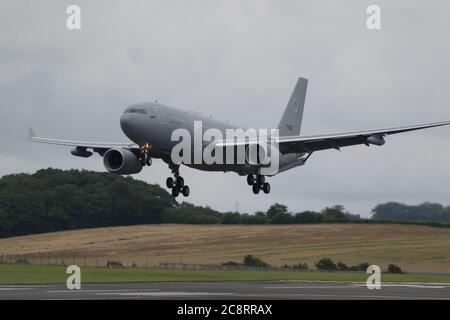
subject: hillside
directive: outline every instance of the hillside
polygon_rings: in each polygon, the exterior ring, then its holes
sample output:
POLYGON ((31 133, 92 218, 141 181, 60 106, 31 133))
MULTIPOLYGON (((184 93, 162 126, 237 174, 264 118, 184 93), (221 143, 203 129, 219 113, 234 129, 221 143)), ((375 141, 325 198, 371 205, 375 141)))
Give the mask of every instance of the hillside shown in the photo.
POLYGON ((155 184, 151 184, 128 177, 102 172, 71 170, 61 170, 49 168, 40 170, 32 174, 14 174, 2 176, 0 180, 0 238, 58 231, 92 228, 120 226, 170 223, 183 224, 240 224, 251 225, 274 224, 303 224, 359 222, 364 223, 382 223, 393 221, 408 223, 420 223, 435 226, 450 227, 450 207, 445 207, 441 204, 429 203, 413 206, 390 202, 377 205, 373 210, 374 215, 371 220, 363 219, 358 215, 348 213, 342 205, 329 206, 318 212, 308 210, 299 212, 291 212, 286 205, 275 203, 266 210, 254 213, 228 212, 220 212, 208 207, 197 206, 187 202, 178 203, 166 190, 155 184))
POLYGON ((40 170, 33 174, 17 174, 7 175, 0 178, 0 237, 13 236, 72 229, 153 223, 161 222, 163 211, 178 205, 173 197, 157 185, 153 185, 128 177, 106 173, 88 171, 70 170, 66 171, 51 168, 40 170))
POLYGON ((365 262, 378 264, 384 268, 390 263, 396 263, 407 271, 440 272, 450 272, 450 229, 410 225, 374 224, 261 225, 182 225, 167 224, 163 225, 148 225, 78 230, 0 239, 0 255, 18 255, 27 259, 37 259, 41 256, 62 258, 71 263, 75 257, 79 264, 104 265, 108 259, 141 265, 153 265, 163 262, 201 263, 205 264, 220 263, 231 260, 240 261, 247 254, 254 254, 273 265, 293 264, 301 261, 313 266, 315 261, 323 257, 327 257, 350 264, 365 262))
POLYGON ((343 212, 343 207, 326 208, 321 212, 308 211, 294 214, 289 212, 285 205, 275 204, 269 208, 267 212, 260 212, 254 215, 235 212, 219 212, 208 207, 197 206, 186 202, 179 203, 165 190, 158 185, 115 174, 74 170, 61 170, 48 168, 40 170, 33 174, 17 174, 7 175, 0 178, 0 238, 40 233, 78 229, 119 226, 169 223, 198 224, 268 224, 342 222, 359 219, 359 217, 343 212))

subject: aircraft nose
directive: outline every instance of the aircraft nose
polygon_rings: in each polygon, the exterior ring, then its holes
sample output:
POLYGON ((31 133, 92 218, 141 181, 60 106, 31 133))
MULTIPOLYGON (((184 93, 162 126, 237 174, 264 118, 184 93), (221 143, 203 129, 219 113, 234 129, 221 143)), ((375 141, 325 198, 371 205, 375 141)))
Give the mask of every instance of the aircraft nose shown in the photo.
POLYGON ((120 126, 122 130, 127 137, 133 141, 135 141, 137 137, 136 138, 135 126, 132 124, 134 123, 133 118, 133 114, 125 113, 121 115, 120 122, 120 126))
POLYGON ((125 113, 121 115, 120 121, 120 125, 122 130, 126 135, 127 133, 128 130, 129 132, 129 124, 130 120, 129 119, 129 115, 125 113))
POLYGON ((145 119, 142 115, 134 113, 124 112, 120 119, 120 125, 123 132, 128 138, 137 144, 142 144, 145 140, 145 129, 147 125, 145 119))

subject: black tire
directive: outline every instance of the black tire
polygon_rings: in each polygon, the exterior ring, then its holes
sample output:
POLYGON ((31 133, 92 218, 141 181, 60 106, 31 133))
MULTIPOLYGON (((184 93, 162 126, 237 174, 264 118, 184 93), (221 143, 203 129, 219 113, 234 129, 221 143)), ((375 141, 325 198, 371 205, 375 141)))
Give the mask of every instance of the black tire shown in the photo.
POLYGON ((172 188, 172 194, 174 197, 178 197, 179 193, 180 193, 180 189, 179 188, 175 186, 175 187, 172 188))
POLYGON ((258 184, 254 184, 252 187, 252 189, 254 194, 259 194, 260 189, 260 185, 258 184))
POLYGON ((265 181, 265 177, 262 175, 258 175, 257 178, 257 183, 261 185, 263 185, 265 181))
POLYGON ((182 187, 181 193, 182 193, 184 197, 188 197, 190 193, 190 190, 188 186, 186 185, 182 187))
POLYGON ((180 190, 184 185, 184 179, 180 176, 179 175, 176 179, 176 185, 180 190))
POLYGON ((172 177, 168 177, 166 180, 166 184, 167 188, 172 189, 174 187, 175 183, 172 177))
POLYGON ((262 189, 263 190, 265 194, 269 194, 271 189, 271 188, 270 184, 266 182, 266 183, 263 184, 262 189))
POLYGON ((255 183, 255 179, 254 175, 248 175, 247 178, 247 183, 250 187, 251 186, 255 183))
POLYGON ((149 158, 147 158, 146 163, 147 166, 151 166, 152 164, 152 160, 149 156, 149 158))

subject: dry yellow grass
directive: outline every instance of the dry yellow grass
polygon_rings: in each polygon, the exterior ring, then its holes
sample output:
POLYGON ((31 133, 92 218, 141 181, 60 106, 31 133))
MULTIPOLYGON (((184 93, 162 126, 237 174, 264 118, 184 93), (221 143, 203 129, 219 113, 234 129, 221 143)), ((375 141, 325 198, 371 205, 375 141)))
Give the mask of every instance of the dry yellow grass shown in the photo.
POLYGON ((318 225, 270 225, 258 226, 236 225, 149 225, 79 230, 0 239, 0 255, 18 255, 30 258, 41 256, 63 258, 70 262, 72 258, 81 259, 91 265, 102 264, 107 260, 119 260, 125 263, 156 265, 161 262, 201 263, 205 264, 220 263, 231 260, 241 261, 246 254, 252 254, 275 266, 305 262, 312 266, 320 258, 327 257, 350 264, 365 261, 385 267, 390 263, 395 263, 408 271, 439 272, 450 272, 450 229, 408 225, 322 224, 318 225))

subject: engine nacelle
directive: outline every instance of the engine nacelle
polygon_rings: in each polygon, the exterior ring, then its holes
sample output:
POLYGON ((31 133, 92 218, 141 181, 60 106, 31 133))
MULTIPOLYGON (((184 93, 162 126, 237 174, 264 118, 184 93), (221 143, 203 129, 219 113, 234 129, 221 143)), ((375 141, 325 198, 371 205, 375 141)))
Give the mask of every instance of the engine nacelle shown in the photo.
POLYGON ((274 145, 268 144, 262 143, 264 144, 252 144, 247 146, 245 150, 246 163, 253 165, 269 166, 271 162, 274 157, 278 157, 277 162, 279 159, 279 152, 278 148, 274 145))
POLYGON ((141 161, 138 156, 129 149, 123 148, 112 148, 105 152, 103 158, 103 162, 106 169, 110 172, 120 174, 135 174, 141 171, 143 166, 141 161))

